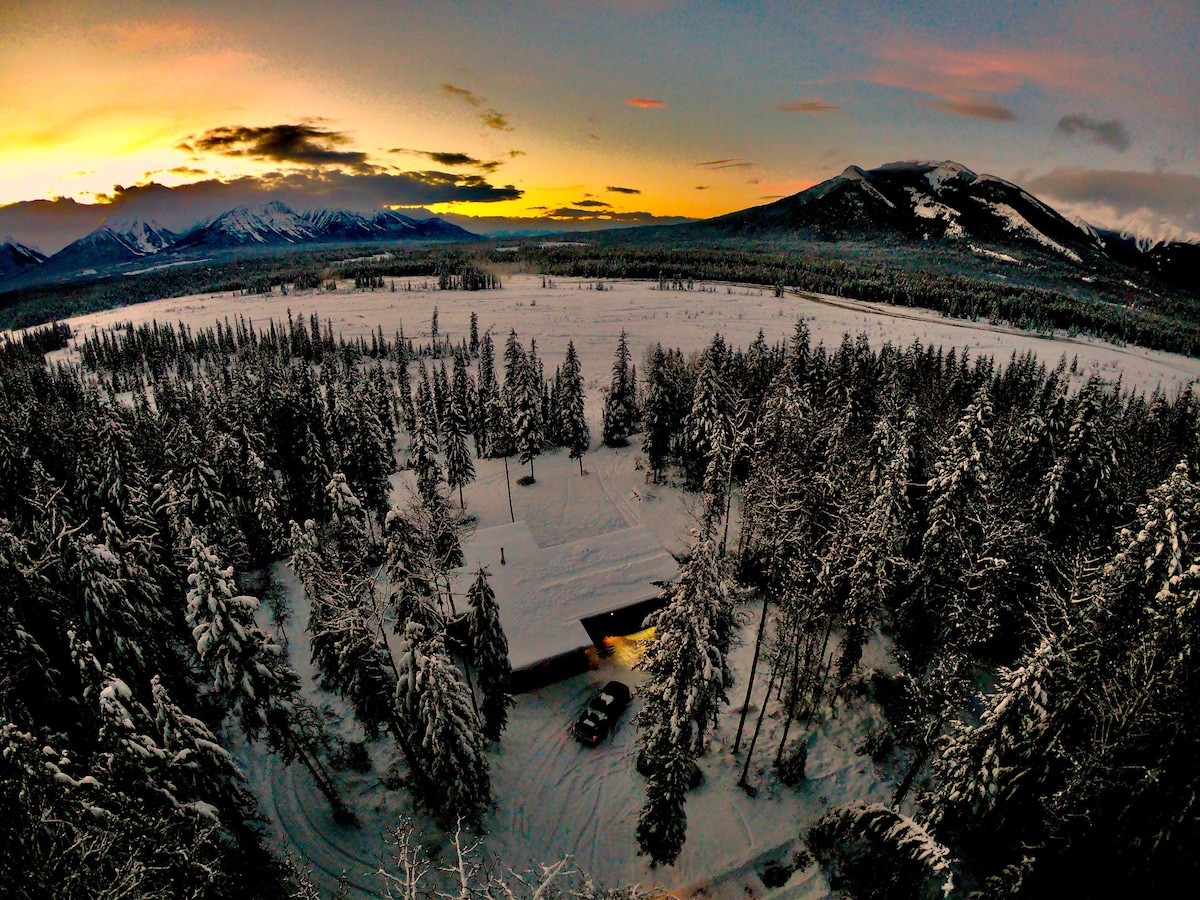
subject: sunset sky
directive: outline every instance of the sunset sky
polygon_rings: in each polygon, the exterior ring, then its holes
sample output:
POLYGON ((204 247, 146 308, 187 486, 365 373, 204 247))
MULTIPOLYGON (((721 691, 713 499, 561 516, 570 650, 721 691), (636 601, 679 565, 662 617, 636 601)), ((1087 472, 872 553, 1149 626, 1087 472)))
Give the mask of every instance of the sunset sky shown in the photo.
POLYGON ((995 2, 822 3, 529 0, 525 2, 124 2, 61 0, 48 3, 0 1, 0 234, 23 222, 51 250, 66 221, 86 232, 110 213, 153 213, 170 228, 249 199, 278 196, 298 206, 417 206, 475 216, 652 221, 656 217, 707 217, 794 193, 856 164, 868 167, 899 159, 948 159, 1018 182, 1066 211, 1101 224, 1132 224, 1200 236, 1200 14, 1195 2, 995 2), (77 203, 28 204, 63 197, 77 203))

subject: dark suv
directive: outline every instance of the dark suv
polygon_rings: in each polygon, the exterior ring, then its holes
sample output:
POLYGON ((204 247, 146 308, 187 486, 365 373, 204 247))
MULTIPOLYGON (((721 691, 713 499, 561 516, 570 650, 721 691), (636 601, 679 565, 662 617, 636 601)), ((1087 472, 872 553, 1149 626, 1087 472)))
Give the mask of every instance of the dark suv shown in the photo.
POLYGON ((578 721, 571 726, 571 733, 581 743, 587 746, 594 746, 607 736, 618 718, 628 705, 630 700, 630 690, 625 684, 615 681, 610 681, 594 695, 578 721))

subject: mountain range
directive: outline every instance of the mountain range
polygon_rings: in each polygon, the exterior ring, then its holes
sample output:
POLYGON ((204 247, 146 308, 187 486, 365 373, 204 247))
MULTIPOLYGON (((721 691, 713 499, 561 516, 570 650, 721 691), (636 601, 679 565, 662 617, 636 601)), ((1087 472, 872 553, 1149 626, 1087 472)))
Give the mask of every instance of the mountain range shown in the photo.
MULTIPOLYGON (((1016 275, 1091 280, 1100 272, 1119 280, 1146 275, 1165 283, 1200 292, 1200 245, 1186 242, 1154 242, 1070 220, 1017 185, 951 161, 894 162, 869 170, 854 166, 809 189, 768 204, 701 221, 598 232, 590 237, 607 244, 625 241, 679 243, 719 241, 734 248, 766 243, 792 245, 841 254, 902 254, 906 260, 969 271, 986 266, 1016 275)), ((279 200, 255 206, 238 206, 177 234, 148 219, 113 219, 49 257, 10 238, 0 244, 0 283, 4 290, 98 274, 138 272, 247 250, 317 244, 411 240, 467 241, 479 236, 439 218, 416 219, 390 210, 361 213, 339 208, 297 212, 279 200)))
POLYGON ((279 200, 259 205, 236 207, 178 234, 149 219, 111 217, 98 228, 49 257, 8 237, 0 245, 0 280, 19 279, 22 284, 65 280, 90 275, 140 271, 206 257, 211 254, 241 249, 352 242, 410 240, 466 241, 477 236, 437 217, 417 220, 389 210, 361 213, 343 209, 320 209, 298 213, 279 200))
POLYGON ((1068 219, 1018 186, 992 175, 981 175, 956 162, 895 162, 868 170, 852 165, 839 175, 799 193, 764 205, 685 225, 652 229, 659 239, 714 239, 816 243, 839 242, 914 249, 931 255, 943 250, 961 251, 990 260, 1029 266, 1049 260, 1086 270, 1116 263, 1191 289, 1200 289, 1200 245, 1183 242, 1151 242, 1068 219))

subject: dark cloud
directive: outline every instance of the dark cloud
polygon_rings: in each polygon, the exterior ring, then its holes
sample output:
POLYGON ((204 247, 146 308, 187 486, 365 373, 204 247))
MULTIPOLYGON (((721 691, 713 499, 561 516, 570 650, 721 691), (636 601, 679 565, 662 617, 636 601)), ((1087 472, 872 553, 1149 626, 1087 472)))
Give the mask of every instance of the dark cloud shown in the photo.
POLYGON ((1059 136, 1069 138, 1079 136, 1086 137, 1091 143, 1108 147, 1118 152, 1124 152, 1130 147, 1130 136, 1122 121, 1118 119, 1102 121, 1083 115, 1070 115, 1061 117, 1054 130, 1059 136))
POLYGON ((514 130, 507 120, 506 115, 494 109, 488 109, 479 115, 481 120, 486 127, 496 130, 506 132, 514 130))
POLYGON ((723 158, 696 163, 696 166, 712 170, 717 170, 735 168, 746 168, 751 167, 755 164, 740 158, 723 158))
POLYGON ((819 100, 805 100, 803 101, 793 101, 780 104, 774 107, 775 111, 784 112, 816 113, 839 110, 840 106, 829 104, 819 100))
MULTIPOLYGON (((496 130, 505 132, 513 130, 504 113, 492 108, 482 108, 487 99, 469 90, 450 83, 443 83, 441 87, 443 91, 455 96, 474 108, 483 110, 479 113, 480 119, 486 127, 496 130)), ((521 151, 516 151, 511 154, 515 155, 521 151)))
POLYGON ((516 149, 510 149, 508 152, 510 158, 514 158, 526 155, 525 151, 520 150, 516 149))
POLYGON ((254 127, 238 125, 218 127, 188 138, 178 148, 190 153, 206 152, 280 162, 315 166, 334 165, 361 167, 366 164, 366 154, 358 151, 335 149, 349 142, 344 133, 323 128, 311 123, 299 123, 254 127))
POLYGON ((573 205, 579 207, 607 208, 611 208, 611 204, 603 201, 591 199, 585 199, 583 200, 573 201, 573 205))
POLYGON ((0 235, 11 235, 17 240, 51 255, 67 244, 98 227, 108 214, 108 207, 96 204, 84 204, 68 198, 58 198, 53 200, 24 201, 0 207, 0 235))
POLYGON ((641 189, 619 186, 607 186, 606 191, 611 192, 632 195, 636 195, 641 193, 641 189))
POLYGON ((597 215, 594 210, 570 207, 562 207, 548 210, 545 215, 552 218, 595 218, 597 215))
POLYGON ((698 185, 694 187, 697 190, 705 190, 709 189, 709 185, 698 185))
POLYGON ((968 95, 966 96, 951 96, 936 100, 924 101, 927 106, 961 116, 992 121, 1014 121, 1017 115, 1010 109, 997 101, 984 97, 968 95))
POLYGON ((679 221, 678 217, 660 217, 647 212, 625 212, 599 211, 593 208, 581 208, 575 206, 557 208, 546 211, 545 216, 552 219, 621 223, 628 224, 642 224, 655 223, 669 219, 679 221))
POLYGON ((1084 207, 1080 214, 1099 225, 1114 226, 1131 220, 1147 226, 1161 225, 1188 233, 1200 233, 1200 177, 1179 173, 1078 169, 1059 169, 1026 182, 1026 187, 1034 193, 1065 203, 1084 207), (1108 210, 1112 221, 1098 220, 1108 210))
POLYGON ((472 106, 479 107, 483 104, 483 99, 469 90, 450 83, 443 83, 440 88, 445 92, 457 97, 472 106))
POLYGON ((439 165, 476 167, 490 172, 500 167, 501 163, 497 161, 485 161, 462 152, 449 152, 427 151, 403 148, 392 148, 387 152, 399 154, 407 154, 425 157, 439 165))

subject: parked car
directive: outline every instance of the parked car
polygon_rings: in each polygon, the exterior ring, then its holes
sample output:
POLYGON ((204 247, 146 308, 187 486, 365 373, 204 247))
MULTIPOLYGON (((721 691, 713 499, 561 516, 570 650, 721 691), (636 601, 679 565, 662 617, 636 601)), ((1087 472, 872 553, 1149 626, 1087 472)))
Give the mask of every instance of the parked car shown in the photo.
MULTIPOLYGON (((687 767, 687 772, 688 782, 687 786, 689 790, 697 787, 703 779, 703 773, 699 766, 692 760, 688 760, 687 767)), ((644 776, 648 777, 651 771, 649 763, 644 752, 640 752, 637 757, 635 765, 638 772, 644 776)))
POLYGON ((628 686, 616 681, 610 681, 594 695, 578 721, 571 726, 571 732, 578 741, 586 746, 595 746, 609 734, 616 721, 628 706, 631 694, 628 686))

